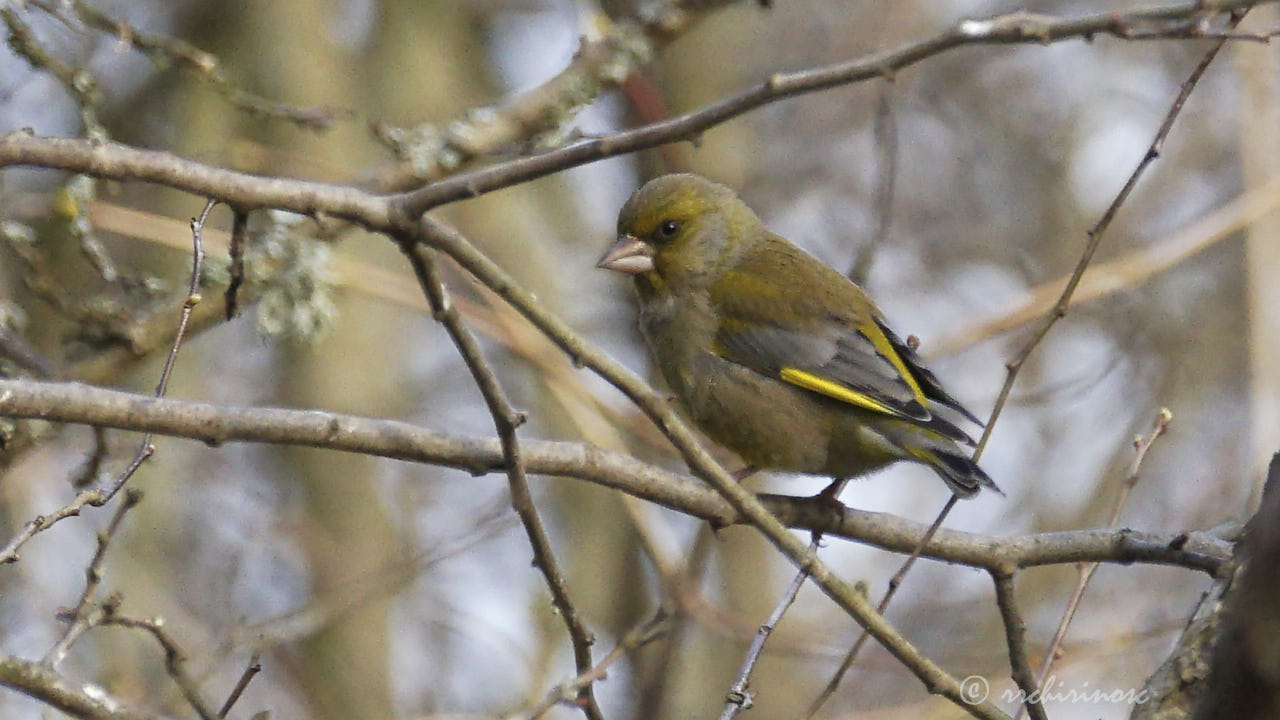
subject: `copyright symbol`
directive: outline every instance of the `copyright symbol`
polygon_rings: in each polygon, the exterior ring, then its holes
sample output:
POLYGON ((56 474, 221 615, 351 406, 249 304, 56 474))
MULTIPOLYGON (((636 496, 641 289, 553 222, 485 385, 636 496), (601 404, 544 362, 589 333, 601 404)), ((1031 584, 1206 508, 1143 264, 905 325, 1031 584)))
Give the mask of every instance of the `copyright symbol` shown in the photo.
POLYGON ((972 675, 965 678, 960 684, 960 692, 961 698, 965 703, 973 705, 980 704, 986 700, 989 694, 989 686, 987 680, 982 675, 972 675))

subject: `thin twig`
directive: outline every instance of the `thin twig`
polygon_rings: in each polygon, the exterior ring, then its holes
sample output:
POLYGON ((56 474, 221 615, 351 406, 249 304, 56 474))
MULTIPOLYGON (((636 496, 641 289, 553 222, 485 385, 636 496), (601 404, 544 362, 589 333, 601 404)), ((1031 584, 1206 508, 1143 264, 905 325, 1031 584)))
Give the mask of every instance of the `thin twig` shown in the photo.
MULTIPOLYGON (((1149 165, 1158 157, 1166 139, 1192 91, 1226 41, 1218 40, 1204 56, 1181 87, 1149 147, 1121 189, 1101 217, 1088 232, 1085 248, 1058 300, 1045 316, 1029 340, 1006 366, 1006 379, 999 393, 987 425, 978 443, 979 453, 984 448, 1007 401, 1019 371, 1030 355, 1057 321, 1065 315, 1075 290, 1112 221, 1149 165)), ((1243 17, 1243 12, 1232 13, 1229 25, 1232 29, 1243 17)))
MULTIPOLYGON (((1077 582, 1068 601, 1045 655, 1036 678, 1038 686, 1042 686, 1048 677, 1059 654, 1066 634, 1091 579, 1100 565, 1095 562, 1079 564, 1077 582)), ((1116 527, 1121 512, 1132 489, 1139 479, 1139 471, 1147 453, 1157 438, 1165 433, 1173 414, 1166 408, 1162 408, 1156 415, 1150 434, 1144 438, 1141 434, 1134 439, 1135 454, 1112 508, 1107 527, 1116 527)))
POLYGON ((230 694, 218 713, 218 718, 225 718, 231 709, 240 698, 253 678, 261 671, 260 651, 253 651, 247 666, 230 694))
POLYGON ((879 84, 873 123, 874 150, 877 179, 873 196, 873 204, 875 215, 875 232, 871 234, 870 239, 859 248, 847 277, 857 284, 864 284, 869 274, 877 252, 887 241, 892 221, 898 174, 898 158, 899 152, 898 125, 894 110, 894 84, 889 78, 879 84))
MULTIPOLYGON (((578 674, 586 674, 593 665, 590 647, 595 639, 587 629, 569 595, 567 583, 552 550, 548 536, 532 499, 516 430, 525 420, 525 416, 513 408, 496 376, 484 358, 476 339, 451 303, 437 269, 433 250, 406 238, 401 244, 432 310, 433 318, 444 326, 467 366, 491 413, 502 447, 513 507, 523 524, 533 551, 535 565, 543 575, 552 595, 553 603, 566 624, 571 640, 578 674)), ((578 689, 576 702, 589 720, 604 720, 590 684, 578 689)))
POLYGON ((164 652, 166 672, 176 684, 188 703, 203 720, 217 720, 220 716, 215 713, 205 701, 196 681, 185 671, 186 657, 176 642, 165 629, 163 620, 159 618, 150 619, 130 617, 111 610, 102 617, 101 624, 142 630, 153 636, 164 652))
MULTIPOLYGON (((1087 242, 1080 258, 1054 306, 1044 316, 1038 329, 1006 366, 1006 377, 973 455, 975 463, 981 457, 1006 403, 1021 368, 1055 323, 1065 315, 1073 295, 1100 244, 1105 232, 1147 168, 1158 156, 1166 139, 1190 94, 1209 65, 1226 42, 1225 38, 1217 41, 1204 56, 1181 87, 1148 149, 1108 208, 1087 234, 1087 242)), ((860 636, 833 678, 810 707, 805 717, 810 719, 833 693, 865 640, 860 636)), ((957 498, 953 496, 935 519, 933 527, 938 527, 953 508, 957 498)), ((1228 22, 1228 29, 1234 28, 1243 17, 1245 10, 1233 11, 1228 22)), ((899 581, 918 555, 914 552, 894 577, 899 581)), ((898 586, 891 583, 879 607, 883 611, 898 586)), ((927 535, 921 544, 930 541, 927 535)))
MULTIPOLYGON (((15 562, 19 559, 18 550, 35 535, 48 529, 66 518, 77 516, 85 506, 101 507, 112 499, 145 461, 155 452, 152 433, 146 432, 134 457, 122 472, 106 486, 79 492, 71 502, 48 515, 41 515, 24 524, 23 528, 0 551, 0 565, 15 562)), ((188 294, 183 304, 178 328, 172 342, 158 383, 153 394, 156 399, 163 398, 183 339, 192 310, 200 300, 199 283, 205 255, 201 237, 203 227, 216 201, 208 200, 199 217, 191 222, 193 249, 192 270, 188 294)))
MULTIPOLYGON (((201 300, 199 286, 205 255, 202 242, 202 234, 205 222, 217 201, 209 199, 198 217, 192 220, 190 226, 193 244, 192 263, 188 294, 183 303, 178 327, 163 366, 160 378, 152 395, 157 398, 164 397, 187 327, 193 309, 201 300)), ((140 465, 155 452, 151 434, 146 434, 142 440, 138 451, 126 472, 122 473, 104 490, 100 503, 89 502, 95 506, 109 502, 124 485, 140 465)))
MULTIPOLYGON (((802 569, 794 578, 778 603, 765 622, 758 628, 738 673, 726 697, 725 707, 719 716, 720 720, 731 720, 741 712, 752 707, 754 700, 754 694, 748 690, 750 676, 763 651, 764 646, 772 631, 781 620, 785 612, 794 602, 804 582, 809 576, 808 572, 802 569)), ((816 552, 819 546, 819 537, 816 533, 810 544, 810 550, 816 552)))
MULTIPOLYGON (((890 579, 886 590, 877 606, 877 611, 883 615, 906 575, 938 532, 943 522, 960 499, 958 495, 953 494, 915 545, 909 556, 890 579)), ((810 704, 802 717, 806 720, 813 718, 834 693, 847 672, 852 666, 868 638, 868 632, 863 629, 833 675, 819 695, 810 704)))
MULTIPOLYGON (((984 448, 991 435, 994 425, 1006 403, 1019 370, 1031 353, 1057 321, 1066 314, 1073 293, 1108 227, 1148 166, 1158 157, 1166 139, 1192 91, 1228 39, 1220 38, 1205 54, 1181 87, 1150 145, 1122 188, 1099 220, 1089 231, 1085 249, 1059 300, 1021 351, 1007 366, 1007 375, 986 428, 978 444, 978 453, 984 448)), ((1050 649, 1046 655, 1036 687, 1047 677, 1056 653, 1096 566, 1081 574, 1050 649)), ((1137 480, 1137 470, 1150 442, 1136 456, 1131 477, 1126 480, 1112 514, 1113 526, 1129 492, 1137 480)), ((1161 435, 1171 416, 1166 409, 1158 415, 1151 439, 1161 435)), ((1228 30, 1236 28, 1247 9, 1232 12, 1227 24, 1228 30)), ((1035 710, 1027 706, 1033 717, 1035 710)), ((1025 656, 1025 647, 1018 651, 1025 656)), ((1011 644, 1013 630, 1009 629, 1011 644)))
MULTIPOLYGON (((786 611, 794 602, 804 582, 809 576, 807 569, 801 568, 764 624, 758 627, 735 680, 726 696, 726 703, 719 720, 732 720, 738 713, 751 707, 755 696, 748 690, 751 673, 761 656, 766 642, 786 611)), ((833 504, 849 482, 849 477, 836 479, 814 499, 820 503, 833 504)), ((817 553, 823 535, 822 531, 813 531, 809 548, 811 552, 817 553)))
POLYGON ((65 615, 68 626, 61 637, 42 658, 42 664, 54 669, 63 660, 71 647, 81 635, 92 627, 94 619, 90 614, 91 605, 102 578, 102 566, 112 539, 121 525, 125 515, 142 500, 142 492, 136 489, 130 489, 125 495, 109 522, 106 530, 98 534, 96 550, 85 571, 86 581, 85 586, 74 609, 65 615))
POLYGON ((523 720, 536 720, 544 716, 551 708, 560 703, 573 702, 582 690, 607 677, 607 669, 623 657, 644 646, 666 633, 673 617, 659 610, 655 616, 628 631, 613 649, 593 667, 553 689, 536 705, 525 713, 519 716, 523 720))
POLYGON ((1005 629, 1011 668, 1012 677, 1020 688, 1023 704, 1018 713, 1025 709, 1034 720, 1048 720, 1038 690, 1039 686, 1032 672, 1026 648, 1026 625, 1017 606, 1014 581, 1015 573, 1011 568, 1005 571, 994 571, 990 573, 995 585, 997 603, 1005 629))

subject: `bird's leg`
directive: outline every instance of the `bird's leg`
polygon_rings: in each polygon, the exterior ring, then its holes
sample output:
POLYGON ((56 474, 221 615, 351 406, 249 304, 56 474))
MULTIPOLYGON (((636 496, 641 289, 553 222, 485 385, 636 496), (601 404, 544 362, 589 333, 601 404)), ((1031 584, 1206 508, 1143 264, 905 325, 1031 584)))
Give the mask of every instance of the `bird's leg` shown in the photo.
MULTIPOLYGON (((842 478, 835 478, 822 490, 811 499, 820 506, 831 512, 834 517, 833 525, 843 521, 845 507, 837 498, 848 483, 849 477, 842 478)), ((819 542, 823 533, 819 530, 815 530, 812 534, 814 544, 819 542)))
POLYGON ((836 478, 814 497, 822 499, 825 502, 837 502, 838 495, 842 492, 850 478, 836 478))

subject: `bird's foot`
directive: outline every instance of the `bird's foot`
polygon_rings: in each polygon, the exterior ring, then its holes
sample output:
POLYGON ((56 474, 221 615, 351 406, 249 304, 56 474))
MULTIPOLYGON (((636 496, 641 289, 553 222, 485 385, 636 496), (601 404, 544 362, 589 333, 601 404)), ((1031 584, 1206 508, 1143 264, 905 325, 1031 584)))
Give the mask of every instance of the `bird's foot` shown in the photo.
MULTIPOLYGON (((835 528, 842 524, 846 507, 837 498, 848 483, 848 478, 836 478, 822 490, 810 499, 814 503, 828 514, 823 523, 823 528, 835 528)), ((813 530, 812 535, 812 541, 817 545, 821 539, 824 530, 813 530)))

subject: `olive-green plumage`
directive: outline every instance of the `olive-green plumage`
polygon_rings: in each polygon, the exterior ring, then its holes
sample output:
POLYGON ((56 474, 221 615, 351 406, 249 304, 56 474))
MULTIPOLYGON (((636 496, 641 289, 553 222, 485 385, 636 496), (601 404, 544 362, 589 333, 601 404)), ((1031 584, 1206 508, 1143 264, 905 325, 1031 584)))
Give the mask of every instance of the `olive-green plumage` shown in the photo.
POLYGON ((767 229, 733 191, 692 174, 659 177, 636 191, 619 212, 617 242, 599 265, 634 275, 640 299, 640 327, 662 374, 695 422, 714 440, 736 452, 751 466, 844 478, 863 474, 898 460, 918 461, 934 469, 954 492, 966 497, 993 483, 961 448, 973 440, 935 411, 942 406, 977 423, 920 363, 914 351, 892 333, 870 298, 853 282, 767 229))

